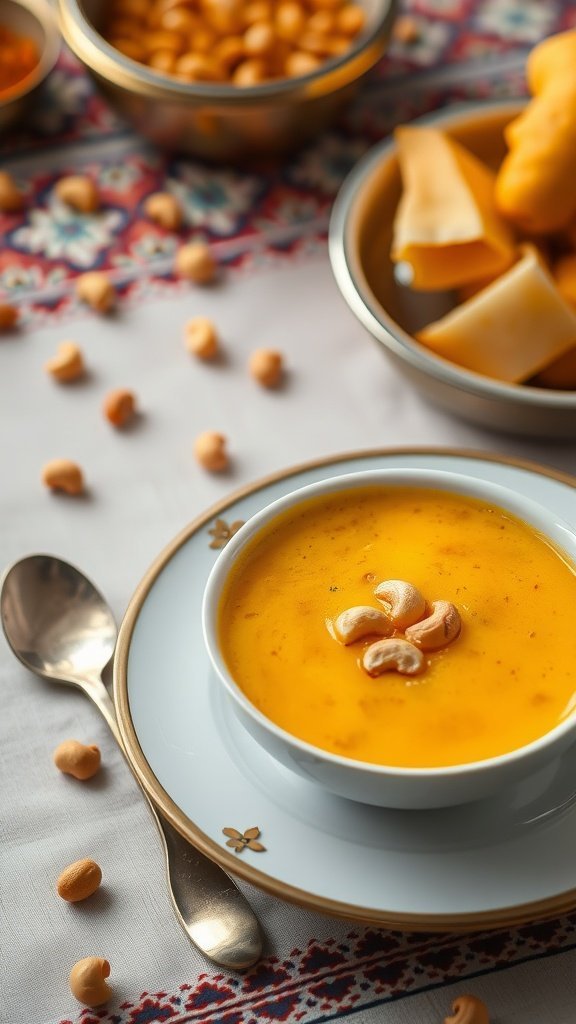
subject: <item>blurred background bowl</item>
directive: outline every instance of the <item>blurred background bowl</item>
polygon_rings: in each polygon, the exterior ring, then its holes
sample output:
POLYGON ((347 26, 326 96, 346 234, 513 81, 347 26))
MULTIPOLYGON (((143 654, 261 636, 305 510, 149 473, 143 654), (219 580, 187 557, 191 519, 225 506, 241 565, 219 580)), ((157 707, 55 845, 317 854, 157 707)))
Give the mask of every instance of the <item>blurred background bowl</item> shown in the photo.
POLYGON ((154 70, 125 56, 107 42, 100 33, 106 9, 101 0, 58 0, 61 29, 66 42, 92 75, 111 103, 141 134, 162 147, 218 161, 245 161, 256 156, 284 153, 313 138, 328 125, 354 93, 361 79, 377 62, 385 51, 395 12, 396 0, 360 0, 366 8, 366 26, 344 55, 324 62, 315 72, 298 78, 271 80, 256 86, 241 88, 228 84, 186 82, 154 70))
MULTIPOLYGON (((356 166, 343 184, 332 211, 329 242, 331 263, 338 286, 353 312, 391 358, 428 400, 461 417, 490 429, 540 437, 576 437, 576 392, 503 383, 466 370, 437 356, 413 338, 414 332, 448 312, 455 304, 455 297, 448 293, 427 293, 413 291, 396 280, 390 254, 394 218, 401 192, 401 179, 394 141, 386 140, 373 148, 356 166)), ((432 114, 413 123, 438 127, 459 141, 495 170, 505 154, 504 127, 522 110, 521 100, 465 105, 432 114)))
POLYGON ((18 35, 30 38, 37 46, 40 58, 38 63, 31 72, 10 88, 0 93, 0 130, 5 130, 17 122, 28 110, 37 90, 52 69, 57 59, 60 45, 60 38, 55 17, 51 8, 44 0, 0 0, 0 26, 9 29, 18 35))

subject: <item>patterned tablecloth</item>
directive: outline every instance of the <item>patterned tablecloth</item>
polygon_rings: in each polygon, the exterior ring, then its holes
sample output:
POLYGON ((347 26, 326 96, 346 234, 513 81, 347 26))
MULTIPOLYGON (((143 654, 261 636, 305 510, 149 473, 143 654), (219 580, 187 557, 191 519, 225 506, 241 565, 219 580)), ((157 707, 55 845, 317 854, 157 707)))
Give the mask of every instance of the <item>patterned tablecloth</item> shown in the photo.
MULTIPOLYGON (((575 448, 489 435, 427 406, 384 359, 341 301, 326 259, 326 230, 332 200, 352 164, 395 124, 445 103, 469 98, 522 93, 525 50, 539 38, 576 22, 576 5, 555 0, 412 0, 408 7, 419 33, 411 46, 396 42, 337 126, 285 163, 243 171, 164 156, 135 137, 104 104, 72 57, 64 51, 26 128, 0 141, 0 160, 27 193, 26 212, 0 218, 0 295, 21 307, 22 330, 0 345, 0 553, 3 566, 33 550, 51 550, 82 566, 107 595, 119 619, 139 579, 158 552, 185 523, 228 491, 286 465, 344 450, 403 444, 464 446, 531 458, 567 470, 576 469, 575 448), (171 275, 175 247, 188 236, 207 238, 224 270, 224 284, 213 293, 195 291, 171 275), (182 322, 192 312, 212 314, 222 329, 229 358, 220 367, 194 367, 181 346, 182 322), (93 266, 108 269, 121 293, 120 314, 106 322, 80 307, 73 293, 74 276, 93 266), (83 502, 58 500, 41 489, 39 471, 46 458, 66 455, 83 463, 91 491, 83 502), (243 369, 247 353, 262 343, 280 347, 288 357, 289 385, 278 395, 258 393, 243 369), (83 169, 95 177, 104 199, 96 216, 75 215, 55 202, 52 189, 59 175, 83 169), (60 389, 41 370, 61 338, 72 337, 83 346, 91 371, 83 385, 60 389), (115 436, 96 410, 106 389, 120 383, 136 389, 143 411, 135 430, 115 436), (233 469, 223 478, 209 477, 191 459, 191 442, 198 430, 220 428, 231 438, 233 469), (160 187, 173 191, 184 205, 186 226, 179 239, 150 224, 141 214, 143 198, 160 187)), ((7 1024, 150 1024, 155 1021, 242 1024, 264 1021, 322 1022, 346 1016, 398 1024, 440 1024, 457 992, 471 991, 487 1001, 496 1024, 572 1024, 576 1018, 575 917, 469 936, 402 934, 322 917, 244 886, 266 930, 264 961, 244 976, 224 974, 202 961, 183 936, 167 902, 159 844, 141 797, 97 714, 74 692, 54 692, 15 664, 4 642, 0 649, 2 691, 0 905, 1 918, 0 1019, 7 1024), (51 749, 68 734, 100 744, 107 770, 88 789, 63 783, 51 764, 51 749), (94 952, 111 960, 114 999, 98 1012, 79 1008, 68 991, 66 977, 75 960, 94 952), (65 905, 54 894, 54 880, 64 864, 87 854, 106 866, 106 885, 87 909, 65 905)))

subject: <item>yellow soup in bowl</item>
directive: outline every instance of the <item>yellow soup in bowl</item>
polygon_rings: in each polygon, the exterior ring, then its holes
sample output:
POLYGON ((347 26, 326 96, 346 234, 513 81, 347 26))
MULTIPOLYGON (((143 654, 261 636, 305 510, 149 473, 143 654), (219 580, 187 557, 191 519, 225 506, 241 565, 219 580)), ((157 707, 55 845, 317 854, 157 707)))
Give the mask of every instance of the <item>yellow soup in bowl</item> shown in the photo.
POLYGON ((535 529, 501 508, 479 499, 435 489, 367 486, 310 498, 284 511, 258 531, 239 553, 225 581, 218 608, 218 643, 229 673, 249 701, 271 722, 314 747, 344 757, 373 764, 410 768, 435 768, 481 761, 521 748, 549 732, 573 712, 576 692, 575 571, 567 557, 535 529), (406 643, 430 617, 437 602, 455 609, 459 625, 444 642, 419 646, 420 665, 416 673, 388 670, 376 675, 366 670, 366 652, 382 638, 406 643), (365 631, 356 639, 340 634, 337 626, 347 609, 374 609, 374 622, 391 608, 376 592, 384 581, 402 581, 422 594, 424 602, 413 627, 397 621, 387 630, 365 631))

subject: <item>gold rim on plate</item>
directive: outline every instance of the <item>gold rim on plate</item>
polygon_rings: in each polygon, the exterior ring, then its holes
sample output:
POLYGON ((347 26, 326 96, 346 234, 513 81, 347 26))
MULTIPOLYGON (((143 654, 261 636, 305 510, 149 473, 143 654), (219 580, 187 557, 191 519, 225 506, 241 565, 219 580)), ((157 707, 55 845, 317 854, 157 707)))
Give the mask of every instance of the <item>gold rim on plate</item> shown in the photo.
POLYGON ((397 447, 353 451, 303 463, 264 477, 231 493, 192 521, 166 546, 152 564, 134 592, 121 625, 114 660, 114 696, 121 733, 131 768, 150 798, 177 830, 195 847, 230 873, 279 898, 317 912, 398 930, 411 930, 435 932, 483 930, 493 928, 510 927, 538 920, 549 919, 571 911, 576 907, 576 888, 550 898, 507 908, 465 914, 427 915, 387 912, 328 899, 277 880, 237 857, 204 833, 182 811, 160 784, 141 749, 130 711, 127 682, 128 657, 134 629, 139 613, 153 585, 170 560, 190 538, 240 500, 274 483, 317 468, 333 466, 345 461, 394 456, 436 456, 468 459, 506 465, 547 477, 576 489, 576 476, 529 461, 475 450, 432 447, 428 448, 397 447))

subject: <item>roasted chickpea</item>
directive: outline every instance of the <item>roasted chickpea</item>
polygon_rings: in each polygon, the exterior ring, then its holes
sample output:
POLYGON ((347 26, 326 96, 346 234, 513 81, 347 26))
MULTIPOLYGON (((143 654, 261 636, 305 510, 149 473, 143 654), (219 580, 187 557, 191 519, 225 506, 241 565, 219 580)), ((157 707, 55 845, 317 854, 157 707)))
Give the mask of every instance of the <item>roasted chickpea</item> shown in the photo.
POLYGON ((198 436, 194 443, 194 453, 198 463, 206 469, 212 472, 220 472, 226 470, 229 465, 229 458, 226 449, 226 440, 225 436, 217 432, 211 431, 206 431, 198 436))

